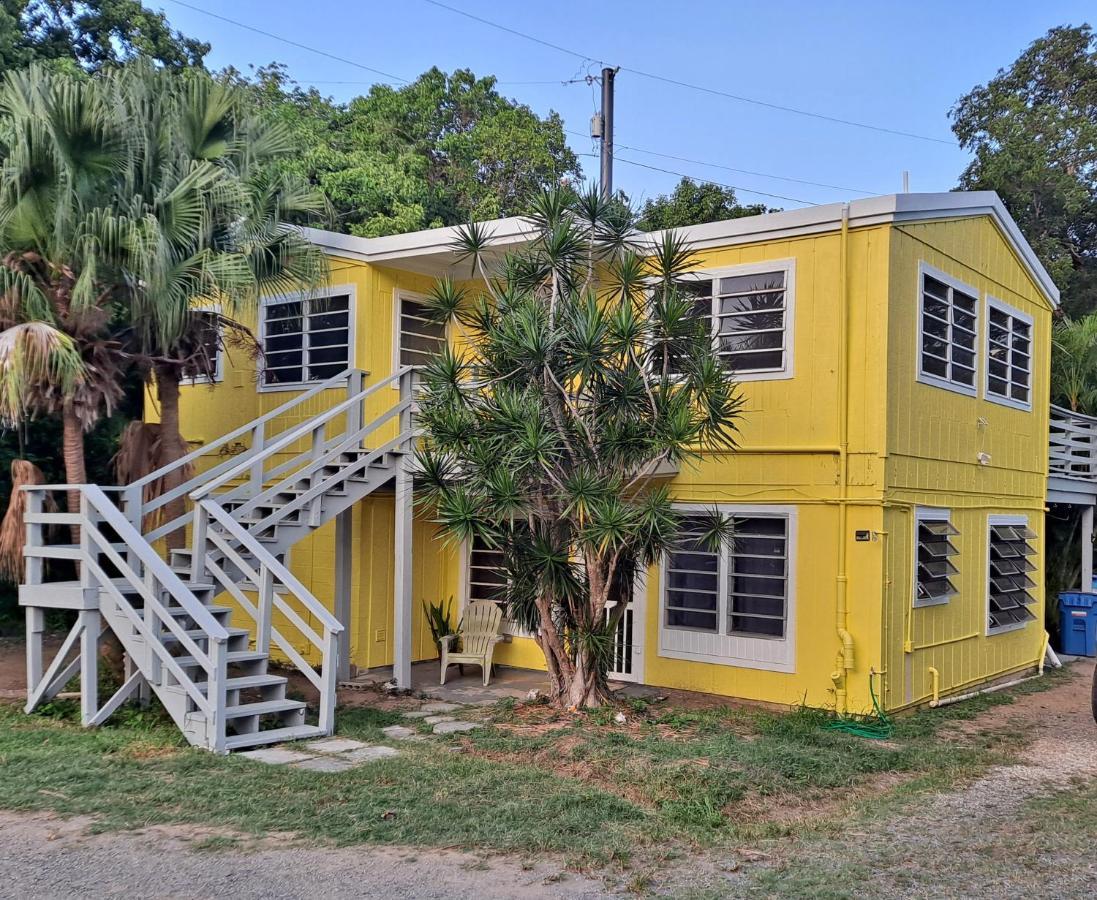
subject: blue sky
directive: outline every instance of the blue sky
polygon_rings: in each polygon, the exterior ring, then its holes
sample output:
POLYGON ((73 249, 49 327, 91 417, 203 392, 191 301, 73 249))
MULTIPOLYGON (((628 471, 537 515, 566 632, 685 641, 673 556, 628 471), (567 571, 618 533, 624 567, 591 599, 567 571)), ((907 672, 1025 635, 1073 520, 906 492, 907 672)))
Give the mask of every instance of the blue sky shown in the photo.
MULTIPOLYGON (((597 105, 595 85, 561 83, 599 71, 597 59, 771 103, 944 140, 939 143, 843 125, 677 87, 624 70, 617 76, 615 184, 637 201, 671 189, 680 177, 623 161, 627 160, 737 187, 741 201, 790 208, 900 190, 902 170, 909 170, 912 191, 951 189, 968 158, 952 141, 947 112, 958 97, 1013 61, 1022 49, 1052 26, 1095 19, 1093 2, 924 2, 918 3, 740 2, 613 0, 545 4, 447 0, 447 4, 589 56, 583 59, 513 36, 420 0, 308 0, 234 0, 186 0, 190 4, 409 80, 432 65, 498 76, 501 91, 543 114, 554 109, 563 116, 573 150, 592 153, 588 122, 597 105), (824 187, 763 176, 778 176, 834 186, 824 187), (670 160, 655 153, 699 161, 670 160)), ((217 20, 171 0, 145 0, 162 8, 175 26, 214 45, 207 62, 212 67, 285 63, 293 77, 341 101, 366 91, 377 75, 217 20)), ((586 177, 598 178, 598 159, 581 157, 586 177)))

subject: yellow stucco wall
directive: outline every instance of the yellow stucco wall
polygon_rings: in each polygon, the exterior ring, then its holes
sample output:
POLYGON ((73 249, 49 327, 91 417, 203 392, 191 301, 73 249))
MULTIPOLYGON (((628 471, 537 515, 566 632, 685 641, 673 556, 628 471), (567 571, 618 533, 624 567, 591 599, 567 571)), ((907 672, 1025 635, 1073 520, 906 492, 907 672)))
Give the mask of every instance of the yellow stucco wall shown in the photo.
MULTIPOLYGON (((922 225, 878 226, 707 250, 696 260, 699 271, 767 261, 794 260, 793 377, 742 384, 746 404, 737 453, 712 455, 671 480, 674 497, 682 503, 721 504, 748 512, 751 506, 778 506, 795 512, 793 672, 660 656, 660 570, 647 572, 643 622, 642 680, 647 683, 775 702, 834 706, 839 541, 845 541, 850 629, 854 636, 856 663, 848 679, 850 710, 869 710, 869 671, 879 673, 884 702, 891 708, 926 699, 926 667, 937 666, 945 690, 1029 665, 1039 653, 1042 623, 996 637, 967 637, 985 626, 985 513, 1025 509, 1041 537, 1046 458, 1049 308, 988 217, 922 225), (921 259, 1034 316, 1036 357, 1032 413, 1024 413, 915 382, 917 266, 921 259), (911 610, 911 509, 915 503, 953 508, 963 537, 961 595, 946 607, 911 610), (846 532, 841 534, 839 375, 844 297, 848 302, 848 472, 846 532), (976 463, 979 451, 991 453, 989 466, 976 463)), ((353 607, 350 625, 352 662, 363 668, 392 664, 393 497, 380 492, 357 506, 353 515, 353 607)), ((428 291, 431 281, 424 276, 335 257, 331 282, 355 286, 355 363, 375 382, 393 372, 395 291, 428 291)), ((257 392, 252 362, 233 358, 220 387, 185 387, 182 412, 186 438, 204 442, 286 401, 288 392, 257 392)), ((463 596, 464 551, 447 543, 420 514, 414 532, 413 649, 416 660, 436 656, 422 614, 422 603, 463 596)), ((329 524, 291 550, 290 567, 330 609, 334 593, 334 524, 329 524)), ((497 662, 540 668, 540 652, 531 640, 515 637, 498 648, 497 662)), ((302 412, 302 419, 340 399, 331 391, 302 412)), ((382 390, 367 412, 378 415, 396 399, 382 390)))

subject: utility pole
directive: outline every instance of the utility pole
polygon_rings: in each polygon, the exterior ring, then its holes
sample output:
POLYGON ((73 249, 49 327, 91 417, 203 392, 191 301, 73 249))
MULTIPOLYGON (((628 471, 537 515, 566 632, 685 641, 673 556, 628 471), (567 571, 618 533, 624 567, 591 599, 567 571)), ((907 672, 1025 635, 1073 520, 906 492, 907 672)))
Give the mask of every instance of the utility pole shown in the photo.
POLYGON ((608 199, 612 196, 614 113, 614 79, 618 69, 607 67, 602 69, 601 88, 601 113, 602 119, 600 188, 604 197, 608 199))

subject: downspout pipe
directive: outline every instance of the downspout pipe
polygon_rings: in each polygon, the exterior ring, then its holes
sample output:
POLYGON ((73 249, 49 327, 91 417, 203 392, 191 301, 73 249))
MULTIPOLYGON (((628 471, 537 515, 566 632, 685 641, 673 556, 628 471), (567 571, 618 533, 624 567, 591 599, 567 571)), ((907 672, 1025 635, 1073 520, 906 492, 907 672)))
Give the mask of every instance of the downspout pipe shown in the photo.
POLYGON ((831 676, 835 686, 836 712, 843 716, 848 710, 848 690, 849 674, 854 668, 854 640, 849 629, 847 533, 848 529, 849 381, 849 292, 848 277, 849 203, 844 203, 841 209, 839 326, 840 343, 838 364, 839 450, 839 494, 838 561, 836 583, 836 632, 841 644, 835 673, 831 676))

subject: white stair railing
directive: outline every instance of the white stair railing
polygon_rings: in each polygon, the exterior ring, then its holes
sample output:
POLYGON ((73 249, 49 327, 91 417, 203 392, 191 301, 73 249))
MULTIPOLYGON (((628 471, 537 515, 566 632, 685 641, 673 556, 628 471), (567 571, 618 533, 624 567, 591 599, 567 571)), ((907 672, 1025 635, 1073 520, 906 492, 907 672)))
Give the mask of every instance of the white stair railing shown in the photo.
MULTIPOLYGON (((26 586, 45 585, 43 559, 68 559, 79 563, 81 589, 95 593, 99 611, 105 614, 131 658, 143 661, 143 675, 184 732, 194 725, 184 705, 165 697, 164 690, 177 687, 205 717, 205 742, 209 749, 224 750, 226 734, 224 717, 226 684, 228 632, 97 485, 25 486, 28 495, 27 562, 26 586), (48 492, 79 492, 80 513, 45 513, 44 498, 48 492), (44 528, 51 525, 78 525, 81 539, 77 547, 48 545, 44 539, 44 528), (205 677, 197 680, 175 658, 163 641, 169 634, 205 677), (179 621, 180 611, 208 638, 206 650, 202 649, 179 621), (135 608, 132 597, 140 598, 141 610, 135 608), (205 694, 198 685, 204 680, 205 694), (115 570, 108 574, 105 564, 115 570)), ((97 659, 82 659, 85 724, 96 724, 122 701, 115 698, 97 714, 86 714, 97 703, 86 700, 96 696, 95 674, 97 659)))
POLYGON ((1050 413, 1049 432, 1049 476, 1089 481, 1097 481, 1097 418, 1074 412, 1068 409, 1052 405, 1050 413))
POLYGON ((338 636, 345 628, 283 565, 217 502, 208 498, 196 503, 193 555, 196 582, 210 575, 218 586, 230 595, 255 624, 257 652, 269 653, 273 643, 319 692, 319 727, 329 734, 333 732, 338 664, 338 636), (275 610, 283 615, 320 656, 320 671, 313 667, 296 648, 273 624, 275 610), (241 577, 254 586, 255 602, 248 597, 249 589, 241 585, 241 577), (319 635, 302 616, 308 615, 322 626, 319 635))

